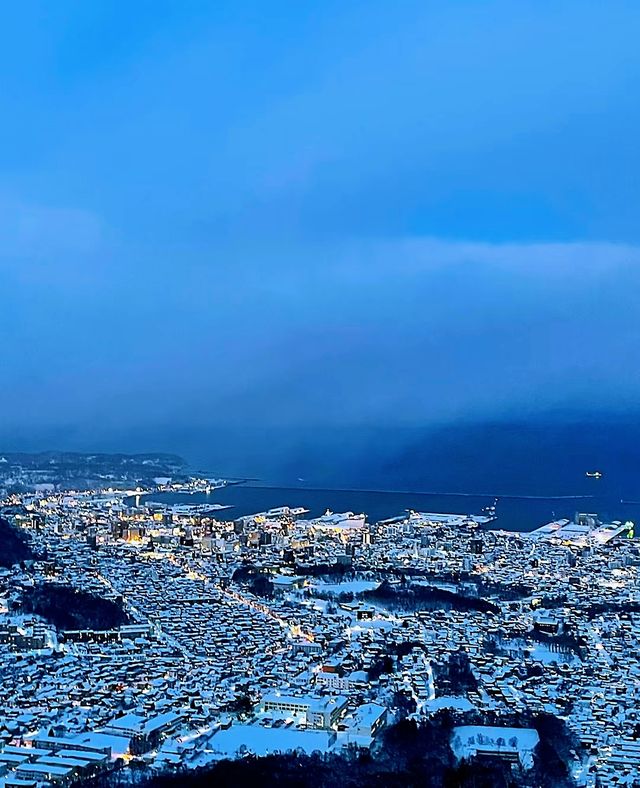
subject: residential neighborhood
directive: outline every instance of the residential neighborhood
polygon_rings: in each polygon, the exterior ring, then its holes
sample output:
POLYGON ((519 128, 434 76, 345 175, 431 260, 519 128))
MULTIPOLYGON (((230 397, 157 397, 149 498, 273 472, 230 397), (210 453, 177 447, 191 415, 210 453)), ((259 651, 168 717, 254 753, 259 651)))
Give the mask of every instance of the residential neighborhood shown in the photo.
POLYGON ((539 734, 525 721, 543 713, 565 722, 574 743, 567 767, 576 786, 640 785, 640 549, 625 523, 601 523, 595 514, 585 514, 526 533, 493 530, 491 513, 478 515, 409 512, 381 523, 350 512, 310 519, 307 509, 286 507, 235 518, 231 510, 159 503, 154 496, 100 489, 4 491, 2 519, 28 543, 32 556, 0 569, 0 784, 4 786, 65 785, 138 762, 157 772, 203 767, 220 759, 272 753, 374 750, 383 730, 401 719, 427 720, 447 711, 454 723, 450 745, 456 758, 499 757, 524 774, 533 762, 539 734), (72 617, 74 601, 96 600, 118 612, 113 626, 100 626, 72 617))

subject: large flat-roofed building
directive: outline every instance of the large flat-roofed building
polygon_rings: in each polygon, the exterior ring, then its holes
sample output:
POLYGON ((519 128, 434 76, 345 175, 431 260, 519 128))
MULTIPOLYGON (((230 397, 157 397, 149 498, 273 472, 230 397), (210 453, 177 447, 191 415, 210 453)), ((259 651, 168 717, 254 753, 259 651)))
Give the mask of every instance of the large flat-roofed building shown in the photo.
POLYGON ((5 788, 37 788, 38 782, 32 778, 28 779, 13 775, 9 775, 3 779, 5 788))
POLYGON ((145 716, 134 714, 128 714, 113 719, 104 726, 103 731, 106 733, 111 733, 122 736, 132 737, 141 733, 147 720, 145 716))
POLYGON ((106 734, 122 737, 130 741, 130 751, 134 754, 139 754, 158 744, 161 738, 175 731, 184 718, 184 714, 177 712, 167 712, 150 718, 135 714, 129 714, 113 719, 105 725, 102 731, 106 734))
POLYGON ((387 718, 387 710, 384 706, 374 703, 367 703, 359 707, 354 714, 351 729, 357 735, 374 737, 386 724, 387 718))
POLYGON ((264 697, 261 704, 264 712, 274 712, 280 714, 288 714, 292 716, 301 718, 304 723, 313 728, 330 728, 334 726, 345 711, 347 704, 347 699, 342 696, 323 697, 317 698, 306 696, 298 697, 290 695, 283 695, 271 694, 264 697))
POLYGON ((333 690, 346 691, 350 690, 350 681, 349 677, 341 674, 341 673, 320 671, 316 676, 316 683, 317 687, 333 690))
POLYGON ((542 526, 526 535, 531 538, 537 540, 547 540, 556 539, 577 546, 583 546, 599 547, 607 543, 616 537, 633 530, 633 523, 629 521, 625 522, 615 521, 608 523, 602 523, 596 514, 584 513, 576 513, 573 520, 565 519, 559 519, 542 526))
POLYGON ((57 766, 48 764, 34 763, 29 763, 18 766, 16 770, 16 776, 22 779, 31 780, 35 780, 39 783, 45 781, 51 783, 65 785, 71 782, 77 772, 77 767, 69 766, 57 766))
POLYGON ((30 760, 26 755, 7 753, 2 752, 0 755, 0 770, 5 771, 8 769, 12 769, 21 764, 30 760))
POLYGON ((56 752, 65 749, 72 749, 78 751, 83 751, 103 753, 110 757, 111 755, 111 748, 108 742, 96 741, 91 734, 80 734, 73 738, 50 737, 45 735, 38 735, 33 737, 32 741, 34 746, 52 752, 56 752))

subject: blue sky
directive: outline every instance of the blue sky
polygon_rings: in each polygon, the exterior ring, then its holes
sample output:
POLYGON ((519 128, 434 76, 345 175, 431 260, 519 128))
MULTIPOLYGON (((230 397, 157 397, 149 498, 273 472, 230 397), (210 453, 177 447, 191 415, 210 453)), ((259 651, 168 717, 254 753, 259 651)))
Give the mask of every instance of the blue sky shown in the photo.
POLYGON ((634 2, 286 2, 25 2, 3 8, 0 31, 0 272, 4 295, 0 329, 3 342, 0 400, 7 435, 60 425, 97 435, 136 424, 409 425, 562 407, 619 409, 634 406, 639 396, 637 316, 640 255, 640 101, 640 6, 634 2))

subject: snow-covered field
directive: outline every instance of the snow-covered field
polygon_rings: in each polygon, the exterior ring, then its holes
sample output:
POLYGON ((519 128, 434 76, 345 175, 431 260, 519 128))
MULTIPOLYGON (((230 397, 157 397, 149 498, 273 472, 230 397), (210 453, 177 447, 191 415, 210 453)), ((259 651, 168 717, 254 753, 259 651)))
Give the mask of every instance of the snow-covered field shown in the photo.
POLYGON ((225 730, 220 730, 209 741, 208 751, 201 756, 198 763, 226 758, 239 757, 246 753, 252 753, 261 757, 270 753, 293 751, 300 749, 307 753, 311 753, 315 751, 326 752, 335 745, 336 737, 334 733, 321 730, 300 730, 293 728, 271 728, 258 725, 248 725, 236 724, 225 730))
POLYGON ((458 726, 453 729, 451 743, 452 750, 458 759, 471 757, 478 752, 511 753, 517 753, 524 768, 530 768, 533 762, 533 751, 540 740, 536 729, 489 726, 458 726))

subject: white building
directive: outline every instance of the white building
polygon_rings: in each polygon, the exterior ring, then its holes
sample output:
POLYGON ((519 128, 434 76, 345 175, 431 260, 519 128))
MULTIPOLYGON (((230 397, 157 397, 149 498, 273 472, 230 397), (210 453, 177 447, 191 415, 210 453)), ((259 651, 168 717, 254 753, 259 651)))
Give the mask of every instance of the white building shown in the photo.
POLYGON ((345 711, 347 704, 347 698, 339 696, 316 698, 308 696, 299 697, 288 695, 271 694, 263 697, 261 707, 264 712, 273 712, 300 718, 303 723, 314 728, 332 728, 345 711))

